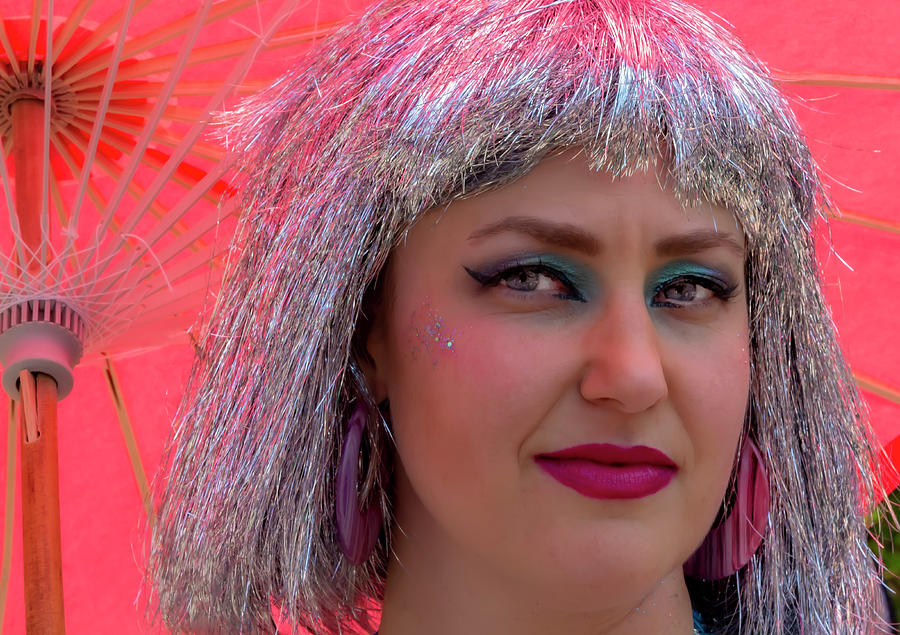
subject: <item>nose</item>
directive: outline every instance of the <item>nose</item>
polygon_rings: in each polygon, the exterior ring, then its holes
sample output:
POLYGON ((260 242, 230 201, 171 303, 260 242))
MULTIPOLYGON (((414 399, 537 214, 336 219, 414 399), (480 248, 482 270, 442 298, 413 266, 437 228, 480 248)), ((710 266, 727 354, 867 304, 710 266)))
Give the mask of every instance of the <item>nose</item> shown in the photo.
POLYGON ((668 396, 668 387, 660 347, 659 335, 642 298, 611 297, 587 333, 584 348, 585 356, 585 368, 580 380, 580 391, 584 399, 594 402, 611 404, 625 413, 637 413, 650 409, 668 396))

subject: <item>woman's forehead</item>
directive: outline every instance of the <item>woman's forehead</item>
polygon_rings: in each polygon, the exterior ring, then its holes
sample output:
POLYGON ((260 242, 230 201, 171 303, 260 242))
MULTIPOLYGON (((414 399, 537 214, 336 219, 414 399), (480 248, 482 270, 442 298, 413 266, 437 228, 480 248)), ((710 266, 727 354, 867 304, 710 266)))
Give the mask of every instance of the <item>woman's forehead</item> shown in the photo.
POLYGON ((454 239, 471 247, 490 241, 508 240, 510 236, 592 256, 616 247, 624 232, 640 230, 645 242, 662 255, 720 246, 744 255, 744 237, 739 223, 730 211, 712 204, 685 206, 666 181, 664 171, 656 170, 639 171, 627 176, 616 176, 606 171, 592 169, 583 152, 573 149, 545 159, 523 176, 507 184, 429 211, 415 226, 412 232, 414 237, 436 245, 443 240, 454 239))

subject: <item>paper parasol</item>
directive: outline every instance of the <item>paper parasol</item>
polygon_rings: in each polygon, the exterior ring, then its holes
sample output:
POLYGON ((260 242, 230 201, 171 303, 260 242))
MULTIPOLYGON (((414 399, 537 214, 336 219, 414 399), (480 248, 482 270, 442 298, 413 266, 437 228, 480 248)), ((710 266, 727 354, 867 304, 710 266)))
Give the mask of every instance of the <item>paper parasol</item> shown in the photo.
MULTIPOLYGON (((17 403, 21 442, 23 548, 27 626, 33 632, 63 632, 56 429, 57 402, 72 390, 72 370, 80 360, 163 343, 193 322, 220 274, 220 260, 229 242, 235 207, 229 195, 220 145, 204 136, 207 126, 232 95, 253 90, 264 82, 245 79, 262 48, 296 45, 317 35, 310 26, 287 30, 285 22, 298 1, 258 3, 254 0, 171 2, 105 0, 4 2, 0 19, 0 175, 4 230, 0 230, 0 351, 3 387, 17 403)), ((91 421, 79 421, 78 426, 89 429, 91 421)))
POLYGON ((900 22, 900 3, 871 0, 849 4, 840 0, 800 0, 735 3, 728 0, 699 0, 698 5, 728 21, 747 47, 766 62, 792 103, 838 211, 827 228, 820 225, 819 255, 824 274, 825 289, 844 351, 868 406, 875 431, 893 463, 886 462, 882 480, 889 491, 900 483, 900 475, 893 466, 900 466, 900 341, 897 337, 900 302, 896 290, 900 285, 900 86, 897 26, 900 22))

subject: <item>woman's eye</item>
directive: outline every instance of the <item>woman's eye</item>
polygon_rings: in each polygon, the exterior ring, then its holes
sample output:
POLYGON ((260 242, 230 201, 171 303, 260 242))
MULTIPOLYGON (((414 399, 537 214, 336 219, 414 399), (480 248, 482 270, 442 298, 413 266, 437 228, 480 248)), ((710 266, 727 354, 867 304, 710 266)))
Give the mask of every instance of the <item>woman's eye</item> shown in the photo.
POLYGON ((560 299, 584 301, 583 297, 563 273, 542 264, 534 265, 519 265, 508 267, 494 273, 479 272, 466 268, 470 276, 486 287, 502 287, 518 293, 540 296, 550 295, 560 299))
POLYGON ((500 281, 504 286, 517 291, 547 291, 560 290, 565 291, 565 285, 545 273, 539 272, 532 268, 523 268, 513 271, 501 277, 500 281))
POLYGON ((677 308, 703 305, 714 299, 728 300, 734 294, 735 288, 728 287, 718 282, 704 279, 688 278, 680 278, 669 282, 658 288, 652 300, 652 305, 657 306, 677 308))
POLYGON ((676 302, 684 302, 686 303, 707 300, 714 296, 712 291, 693 282, 685 281, 679 281, 661 290, 660 294, 663 299, 676 302))

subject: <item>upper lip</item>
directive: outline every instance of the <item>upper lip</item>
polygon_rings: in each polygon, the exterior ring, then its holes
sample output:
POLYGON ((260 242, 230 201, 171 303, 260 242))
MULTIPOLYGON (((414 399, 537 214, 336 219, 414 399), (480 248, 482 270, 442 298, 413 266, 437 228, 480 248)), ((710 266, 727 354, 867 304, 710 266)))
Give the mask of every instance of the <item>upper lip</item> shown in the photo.
POLYGON ((611 465, 655 465, 664 467, 677 468, 676 463, 668 456, 660 450, 650 447, 641 445, 628 447, 611 444, 584 444, 563 449, 553 452, 540 454, 537 458, 565 460, 586 460, 611 465))

